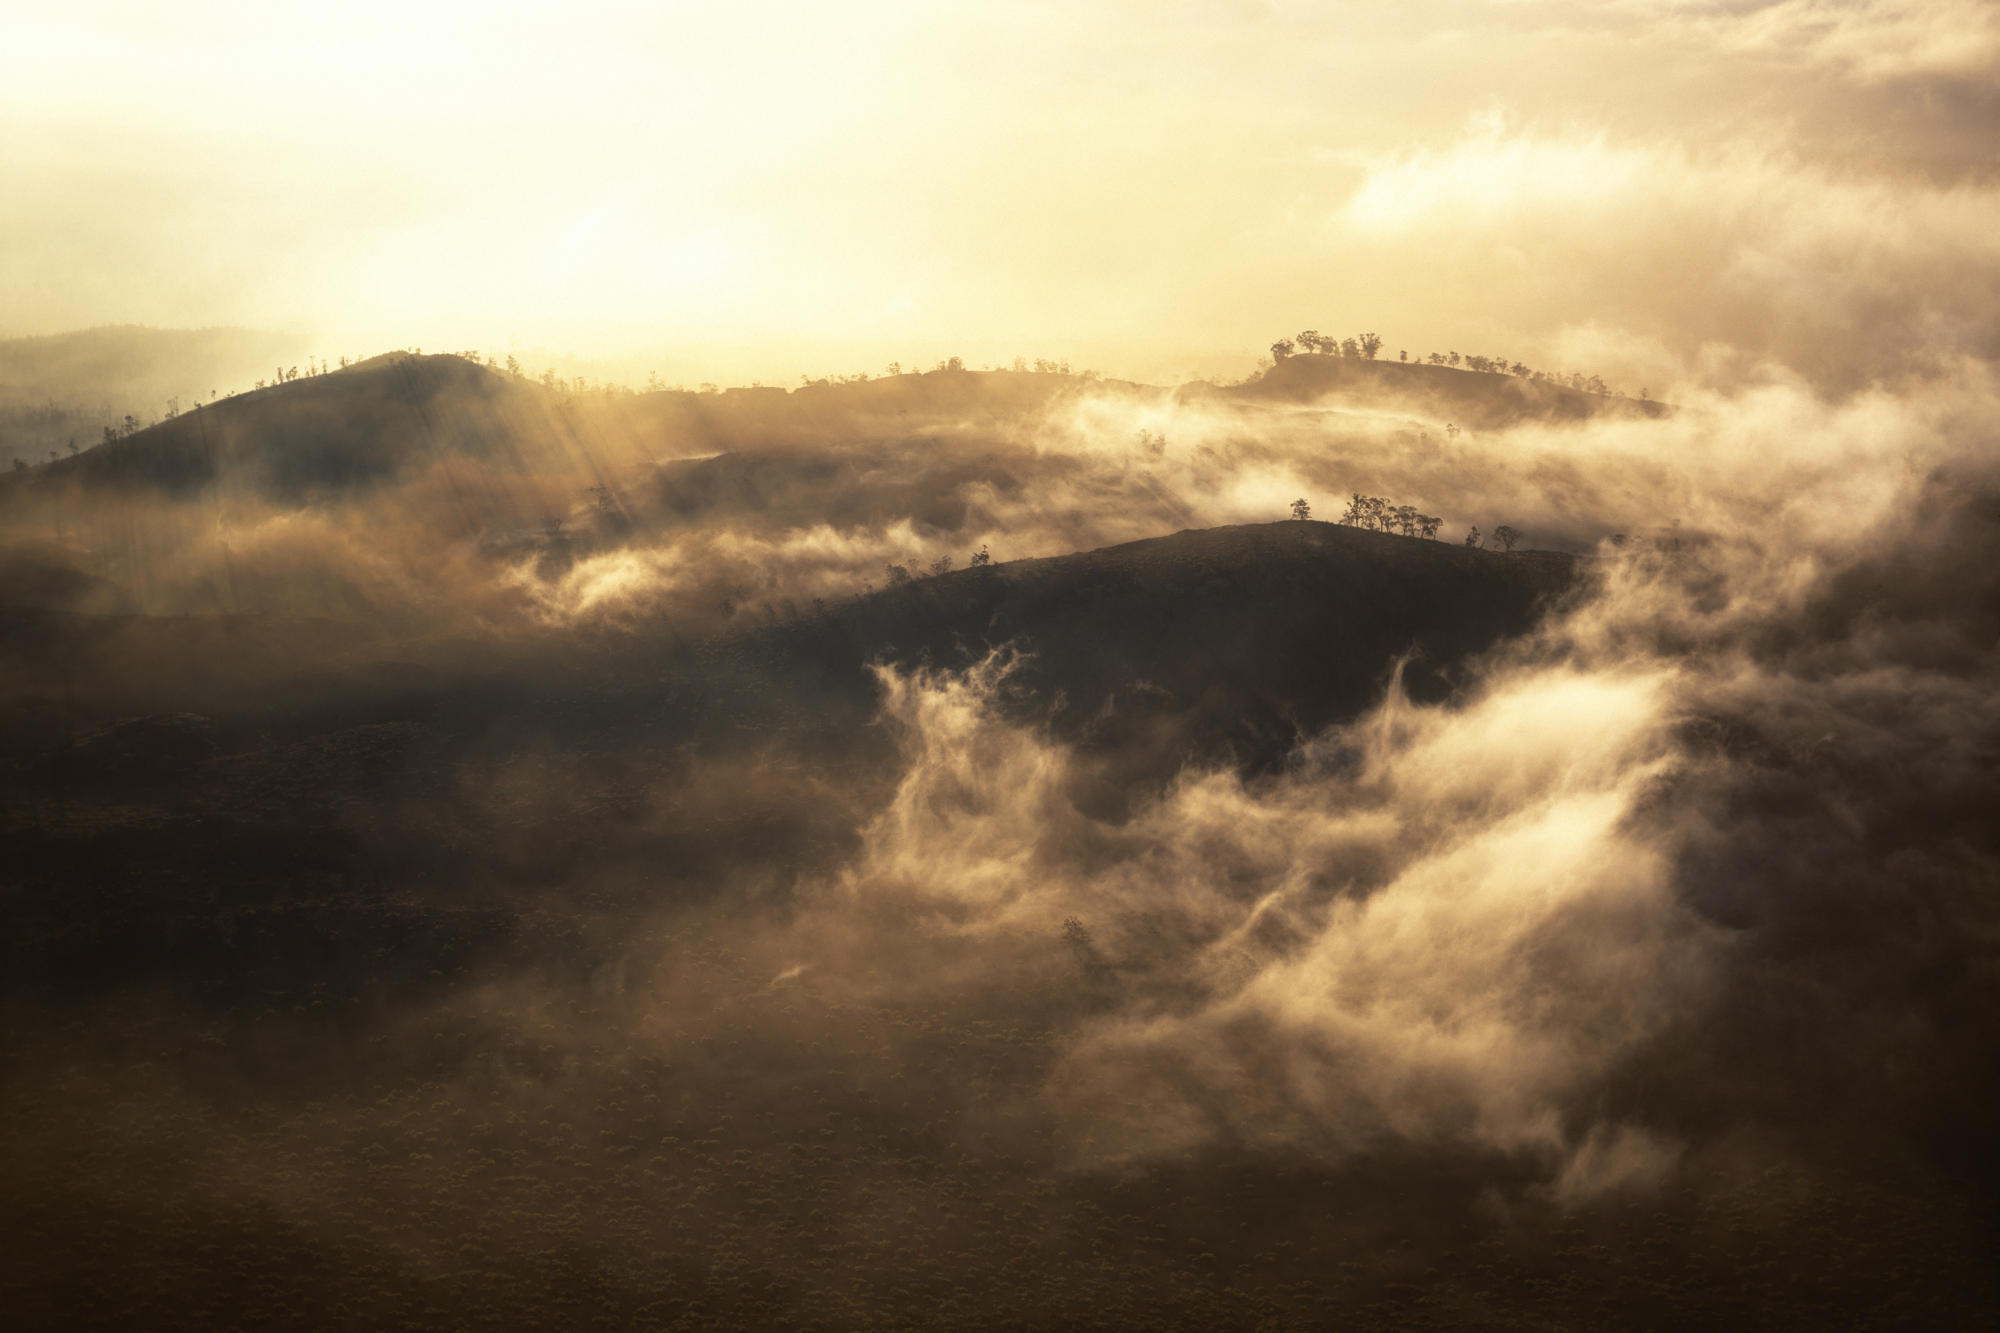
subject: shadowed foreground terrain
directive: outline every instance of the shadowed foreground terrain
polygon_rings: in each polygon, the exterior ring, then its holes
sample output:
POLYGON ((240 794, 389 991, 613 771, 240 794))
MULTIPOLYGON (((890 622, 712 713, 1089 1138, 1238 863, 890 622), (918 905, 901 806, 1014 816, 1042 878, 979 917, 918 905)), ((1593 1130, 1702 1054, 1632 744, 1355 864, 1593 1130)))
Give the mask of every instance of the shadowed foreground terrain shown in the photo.
MULTIPOLYGON (((1157 390, 951 373, 782 393, 564 399, 451 358, 392 358, 226 402, 12 482, 0 617, 0 922, 6 940, 0 1294, 16 1326, 1311 1327, 1979 1327, 1992 1312, 1991 963, 1990 727, 1974 708, 1993 630, 1937 590, 1966 572, 1884 541, 1789 608, 1735 622, 1758 568, 1721 540, 1501 552, 1311 521, 1208 524, 1222 486, 1250 486, 1266 514, 1323 471, 1451 513, 1459 477, 1494 488, 1542 438, 1513 433, 1488 453, 1441 440, 1429 415, 1380 426, 1262 406, 1176 408, 1157 390)), ((1990 518, 1941 479, 1920 531, 1991 550, 1990 518)), ((1543 496, 1584 487, 1559 436, 1534 468, 1543 496)))

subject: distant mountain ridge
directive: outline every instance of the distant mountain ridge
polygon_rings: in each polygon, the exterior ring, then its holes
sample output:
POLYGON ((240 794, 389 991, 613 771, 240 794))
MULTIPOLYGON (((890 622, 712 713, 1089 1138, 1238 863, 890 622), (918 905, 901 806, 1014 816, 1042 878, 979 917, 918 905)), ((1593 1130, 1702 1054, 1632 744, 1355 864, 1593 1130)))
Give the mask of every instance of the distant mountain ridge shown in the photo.
POLYGON ((1197 386, 1182 392, 1237 401, 1276 401, 1400 410, 1475 429, 1495 429, 1523 421, 1570 422, 1605 415, 1651 417, 1667 415, 1668 407, 1653 401, 1580 391, 1548 380, 1439 365, 1314 354, 1295 354, 1281 359, 1257 377, 1233 387, 1197 386))
POLYGON ((178 494, 213 482, 223 469, 242 468, 247 484, 269 498, 290 502, 312 488, 365 484, 422 459, 459 454, 515 468, 532 463, 534 448, 571 437, 582 452, 642 439, 690 451, 841 444, 943 425, 988 425, 1033 415, 1058 399, 1089 393, 1129 394, 1182 402, 1293 403, 1407 413, 1480 430, 1523 422, 1577 422, 1604 415, 1658 417, 1670 410, 1661 403, 1583 392, 1547 381, 1441 366, 1308 354, 1292 355, 1240 385, 1193 383, 1172 389, 1056 372, 937 370, 846 382, 816 381, 791 389, 751 386, 712 392, 671 391, 571 393, 498 372, 457 355, 393 352, 342 369, 238 393, 112 441, 86 440, 78 456, 32 466, 29 473, 94 486, 148 485, 178 494))

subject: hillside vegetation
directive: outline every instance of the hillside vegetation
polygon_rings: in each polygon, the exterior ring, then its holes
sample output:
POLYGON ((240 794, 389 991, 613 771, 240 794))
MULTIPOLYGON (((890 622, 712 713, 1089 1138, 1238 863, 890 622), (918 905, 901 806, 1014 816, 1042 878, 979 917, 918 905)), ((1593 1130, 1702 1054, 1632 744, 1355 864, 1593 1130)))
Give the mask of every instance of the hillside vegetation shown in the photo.
POLYGON ((1315 354, 1282 357, 1269 369, 1241 385, 1207 390, 1224 398, 1312 403, 1408 413, 1478 429, 1498 429, 1525 422, 1576 422, 1602 416, 1657 417, 1668 411, 1664 404, 1578 390, 1552 381, 1531 379, 1502 372, 1315 354))

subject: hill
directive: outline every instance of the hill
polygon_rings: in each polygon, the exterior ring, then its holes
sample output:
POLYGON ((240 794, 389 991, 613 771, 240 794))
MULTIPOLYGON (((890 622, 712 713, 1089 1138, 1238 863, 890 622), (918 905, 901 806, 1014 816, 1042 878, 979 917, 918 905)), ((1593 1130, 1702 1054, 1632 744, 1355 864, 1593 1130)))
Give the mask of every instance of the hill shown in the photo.
POLYGON ((1576 580, 1575 561, 1543 552, 1491 553, 1319 523, 1288 522, 1181 533, 1080 554, 969 569, 889 588, 784 625, 692 644, 667 627, 613 634, 413 643, 368 625, 262 616, 89 616, 19 609, 0 616, 0 793, 11 851, 6 905, 13 987, 97 990, 141 983, 218 997, 260 988, 346 994, 511 945, 551 883, 630 881, 637 893, 713 894, 703 868, 747 857, 788 875, 818 864, 852 832, 845 804, 799 800, 791 773, 815 772, 867 805, 884 799, 897 767, 890 736, 873 723, 882 697, 875 666, 955 668, 1005 648, 1022 656, 996 703, 1005 715, 1076 749, 1078 809, 1114 822, 1191 761, 1255 771, 1278 765, 1300 737, 1378 701, 1396 673, 1420 703, 1449 698, 1470 657, 1525 629, 1576 580), (472 936, 384 890, 415 875, 427 902, 474 896, 482 924, 472 936), (676 791, 696 774, 738 772, 747 764, 756 779, 719 806, 676 791), (217 935, 217 897, 256 909, 258 933, 236 941, 217 935), (390 950, 324 953, 317 937, 330 910, 351 939, 390 950), (505 798, 503 774, 540 775, 505 798), (279 980, 266 959, 289 959, 279 980))
POLYGON ((544 394, 532 385, 495 373, 457 356, 420 357, 396 352, 351 367, 236 394, 53 462, 13 479, 18 490, 71 486, 98 493, 149 491, 177 499, 210 490, 281 505, 297 505, 332 492, 363 490, 448 456, 519 463, 524 443, 546 433, 551 424, 544 394))
MULTIPOLYGON (((819 381, 795 388, 744 387, 715 392, 558 389, 498 372, 458 355, 395 352, 332 371, 232 395, 108 442, 91 438, 78 455, 36 465, 29 473, 46 484, 74 483, 95 489, 149 487, 174 496, 219 484, 287 504, 330 490, 362 488, 444 457, 461 457, 487 468, 527 472, 574 465, 576 451, 609 446, 622 464, 629 446, 647 458, 779 446, 828 446, 905 431, 988 425, 1040 412, 1055 398, 1084 389, 1160 393, 1140 386, 1053 373, 941 370, 841 383, 819 381)), ((0 478, 21 487, 25 477, 0 478)))
POLYGON ((1523 421, 1580 421, 1603 415, 1662 416, 1668 410, 1663 404, 1577 390, 1548 381, 1538 381, 1506 374, 1436 365, 1373 360, 1308 353, 1284 357, 1254 379, 1237 386, 1203 388, 1197 392, 1225 400, 1306 403, 1407 412, 1478 429, 1497 429, 1523 421))
POLYGON ((599 719, 616 730, 619 745, 680 743, 705 730, 704 713, 726 714, 754 732, 826 710, 830 728, 864 724, 877 700, 872 664, 961 669, 1000 649, 1021 653, 1013 706, 1068 739, 1114 749, 1146 727, 1213 758, 1256 766, 1275 762, 1300 735, 1357 712, 1380 697, 1401 658, 1404 686, 1423 703, 1447 698, 1467 657, 1531 626, 1547 603, 1576 584, 1579 562, 1561 553, 1481 551, 1325 523, 1286 522, 1180 533, 1067 556, 1009 562, 917 579, 770 625, 692 639, 669 621, 587 633, 564 629, 496 638, 416 633, 395 623, 257 614, 147 616, 96 603, 78 611, 69 572, 22 562, 22 586, 37 595, 0 611, 0 705, 23 740, 15 780, 34 788, 61 739, 47 703, 66 691, 72 731, 107 726, 132 715, 193 713, 216 718, 227 735, 244 728, 313 729, 324 715, 352 724, 457 716, 473 729, 528 717, 560 743, 595 743, 599 719), (547 719, 566 717, 580 730, 572 738, 547 719), (552 713, 546 695, 554 690, 570 702, 552 713), (662 713, 663 690, 683 701, 662 713), (692 703, 712 692, 730 703, 692 703))
POLYGON ((297 362, 307 349, 301 337, 237 328, 163 329, 128 326, 113 326, 34 337, 0 339, 0 468, 17 458, 31 464, 96 444, 104 427, 128 416, 153 421, 172 399, 187 404, 207 399, 213 390, 269 374, 274 364, 297 362))
POLYGON ((1012 677, 1015 715, 1048 722, 1056 734, 1106 758, 1117 778, 1104 788, 1133 794, 1192 758, 1259 769, 1279 763, 1300 739, 1356 714, 1382 697, 1394 672, 1413 699, 1433 704, 1451 696, 1468 658, 1531 627, 1550 601, 1575 586, 1580 562, 1567 555, 1539 550, 1501 554, 1320 522, 1284 522, 1183 532, 1075 555, 1010 562, 912 581, 842 606, 823 618, 760 635, 782 658, 834 667, 835 676, 870 660, 959 670, 998 649, 1024 654, 1012 677))

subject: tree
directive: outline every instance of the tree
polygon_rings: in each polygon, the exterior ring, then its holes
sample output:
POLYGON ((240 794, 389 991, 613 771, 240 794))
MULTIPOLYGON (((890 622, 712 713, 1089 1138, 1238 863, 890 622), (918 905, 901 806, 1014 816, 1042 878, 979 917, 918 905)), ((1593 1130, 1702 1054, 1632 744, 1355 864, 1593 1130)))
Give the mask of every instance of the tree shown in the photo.
POLYGON ((1291 356, 1295 350, 1295 346, 1292 340, 1281 338, 1273 343, 1270 348, 1274 361, 1281 361, 1291 356))
POLYGON ((969 560, 969 567, 974 568, 988 567, 991 563, 991 556, 985 543, 969 560))
POLYGON ((1408 363, 1408 353, 1406 349, 1402 350, 1399 350, 1399 362, 1408 363))
POLYGON ((952 556, 948 553, 938 557, 930 566, 929 571, 930 575, 934 577, 942 575, 951 569, 953 561, 952 556))
POLYGON ((1293 519, 1301 521, 1307 520, 1310 515, 1310 506, 1307 500, 1302 497, 1293 501, 1290 507, 1293 519))
POLYGON ((1495 529, 1493 535, 1506 551, 1511 551, 1522 535, 1519 531, 1508 525, 1502 524, 1495 529))
POLYGON ((1425 539, 1435 539, 1442 522, 1441 517, 1424 515, 1419 518, 1418 523, 1421 537, 1425 539))
POLYGON ((29 465, 19 456, 13 457, 13 470, 17 473, 26 473, 29 469, 29 465))
POLYGON ((1309 353, 1319 352, 1323 340, 1316 330, 1306 330, 1298 334, 1295 341, 1299 348, 1309 353))
POLYGON ((1341 341, 1340 348, 1340 353, 1343 358, 1356 359, 1361 355, 1359 346, 1354 338, 1350 337, 1341 341))
POLYGON ((887 572, 889 585, 893 587, 910 582, 911 576, 907 567, 900 564, 887 564, 887 572))
POLYGON ((1474 525, 1468 532, 1464 540, 1464 545, 1469 548, 1479 548, 1482 544, 1482 537, 1478 528, 1474 525))
POLYGON ((1359 350, 1364 359, 1375 360, 1382 346, 1382 339, 1375 333, 1371 331, 1361 335, 1359 339, 1359 350))

